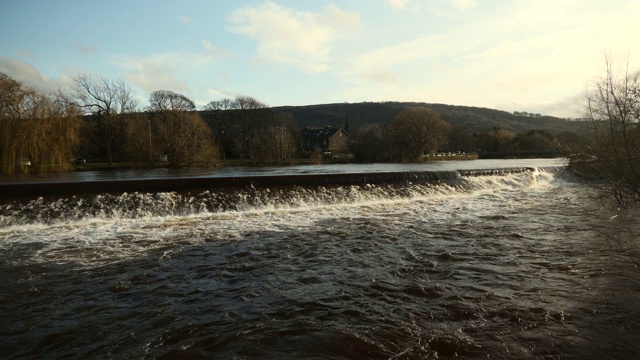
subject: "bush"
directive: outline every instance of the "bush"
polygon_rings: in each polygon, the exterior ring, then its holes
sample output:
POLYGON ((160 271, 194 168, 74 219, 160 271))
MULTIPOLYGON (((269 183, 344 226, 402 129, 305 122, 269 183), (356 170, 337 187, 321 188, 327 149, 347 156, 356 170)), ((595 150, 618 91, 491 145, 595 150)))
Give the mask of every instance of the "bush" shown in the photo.
POLYGON ((613 195, 619 203, 638 202, 640 198, 640 78, 639 72, 630 72, 628 67, 621 71, 616 71, 611 61, 606 58, 606 73, 604 77, 594 83, 587 95, 586 117, 591 123, 591 138, 580 146, 574 149, 575 155, 570 160, 570 169, 576 173, 597 180, 601 187, 613 195))

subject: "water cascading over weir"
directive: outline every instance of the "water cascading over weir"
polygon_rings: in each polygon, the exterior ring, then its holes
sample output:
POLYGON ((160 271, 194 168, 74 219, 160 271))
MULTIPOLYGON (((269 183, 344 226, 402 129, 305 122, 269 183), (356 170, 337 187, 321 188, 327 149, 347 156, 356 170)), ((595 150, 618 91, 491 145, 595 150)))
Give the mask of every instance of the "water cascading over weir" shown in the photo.
MULTIPOLYGON (((472 178, 509 176, 530 173, 533 180, 538 172, 537 167, 515 167, 498 169, 432 171, 414 171, 265 175, 253 175, 206 177, 186 177, 77 181, 0 183, 0 227, 36 223, 52 223, 93 219, 135 219, 159 216, 187 216, 196 214, 277 209, 333 206, 429 196, 436 194, 452 194, 474 186, 468 181, 472 178)), ((542 171, 556 171, 551 168, 542 171)))
POLYGON ((287 175, 265 175, 222 177, 193 177, 115 180, 81 181, 47 182, 0 183, 0 201, 30 197, 72 195, 85 195, 105 193, 189 191, 200 190, 298 186, 334 186, 376 184, 393 184, 405 182, 455 182, 461 177, 476 176, 503 175, 537 171, 537 168, 525 167, 516 168, 440 171, 417 171, 358 173, 303 174, 287 175))

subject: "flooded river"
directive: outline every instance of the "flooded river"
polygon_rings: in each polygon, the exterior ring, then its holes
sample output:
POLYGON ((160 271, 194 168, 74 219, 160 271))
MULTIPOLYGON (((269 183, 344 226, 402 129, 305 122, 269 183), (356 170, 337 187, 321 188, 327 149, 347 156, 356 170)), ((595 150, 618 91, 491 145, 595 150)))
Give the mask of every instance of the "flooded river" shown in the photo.
POLYGON ((34 199, 0 204, 0 353, 3 359, 42 358, 68 358, 373 359, 635 359, 640 357, 640 215, 636 210, 620 209, 596 197, 589 188, 563 173, 562 168, 541 166, 526 172, 450 178, 445 181, 339 186, 256 188, 186 192, 106 194, 34 199))

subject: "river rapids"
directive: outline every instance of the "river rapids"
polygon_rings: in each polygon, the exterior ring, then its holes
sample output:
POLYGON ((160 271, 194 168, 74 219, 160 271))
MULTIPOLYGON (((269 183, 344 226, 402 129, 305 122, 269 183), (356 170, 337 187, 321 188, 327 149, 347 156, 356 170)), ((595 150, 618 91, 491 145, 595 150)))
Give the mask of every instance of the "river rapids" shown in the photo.
POLYGON ((3 359, 45 358, 150 359, 294 359, 640 359, 640 215, 632 209, 616 209, 559 169, 532 169, 526 172, 462 177, 446 181, 338 186, 255 188, 185 192, 107 194, 41 198, 0 204, 0 354, 3 359))

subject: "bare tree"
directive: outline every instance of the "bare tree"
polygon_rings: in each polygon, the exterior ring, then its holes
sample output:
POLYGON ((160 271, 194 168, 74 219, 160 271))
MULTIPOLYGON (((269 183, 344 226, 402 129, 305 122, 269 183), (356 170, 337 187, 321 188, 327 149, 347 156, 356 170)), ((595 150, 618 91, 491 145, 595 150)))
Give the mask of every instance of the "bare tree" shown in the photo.
POLYGON ((171 91, 163 90, 153 91, 150 97, 150 104, 148 108, 152 111, 158 112, 167 111, 194 111, 196 108, 194 102, 185 96, 171 91))
POLYGON ((444 142, 450 130, 450 125, 441 119, 438 113, 426 107, 416 107, 405 110, 397 115, 391 124, 391 129, 395 159, 402 161, 418 161, 425 152, 436 150, 438 146, 444 142))
POLYGON ((264 143, 263 136, 266 136, 267 128, 272 125, 273 115, 270 109, 264 104, 254 98, 246 96, 239 96, 233 99, 224 99, 217 101, 212 101, 204 107, 206 117, 214 130, 214 132, 221 145, 224 156, 238 157, 242 159, 250 159, 258 154, 256 149, 263 147, 264 143))
POLYGON ((253 163, 257 165, 278 164, 286 164, 290 162, 297 152, 298 136, 299 132, 292 113, 276 113, 265 126, 256 127, 249 143, 249 156, 253 163))
POLYGON ((21 109, 23 105, 23 98, 28 95, 29 90, 25 88, 22 84, 5 74, 0 72, 0 119, 4 120, 9 119, 16 119, 20 117, 23 112, 21 109))
POLYGON ((606 71, 604 77, 594 83, 587 94, 586 117, 592 124, 592 140, 575 150, 582 155, 574 157, 570 163, 570 168, 604 181, 605 188, 612 193, 619 202, 640 201, 640 73, 636 71, 631 71, 628 62, 623 69, 616 69, 613 62, 609 56, 605 56, 606 71))
POLYGON ((202 108, 206 114, 211 116, 213 125, 214 134, 219 138, 223 136, 226 132, 228 126, 227 122, 228 118, 228 112, 234 108, 233 100, 226 98, 224 99, 210 102, 202 108))
POLYGON ((214 165, 218 159, 218 149, 211 130, 196 112, 194 103, 185 96, 169 91, 162 90, 153 92, 150 97, 150 105, 148 109, 150 113, 150 126, 155 130, 158 141, 168 156, 168 160, 171 167, 197 166, 205 166, 214 165))
POLYGON ((121 134, 128 115, 136 111, 138 104, 130 88, 121 80, 109 80, 105 78, 96 79, 89 75, 85 74, 76 77, 72 89, 73 93, 72 97, 78 105, 88 114, 94 115, 97 119, 98 131, 103 142, 106 160, 109 164, 113 163, 113 150, 114 143, 117 138, 121 134))
POLYGON ((234 100, 232 105, 237 115, 236 123, 238 136, 238 146, 241 157, 250 156, 250 148, 258 145, 256 144, 251 144, 252 141, 257 143, 263 141, 259 139, 262 129, 266 128, 272 115, 266 105, 251 97, 245 96, 237 96, 234 100))
POLYGON ((354 131, 353 136, 354 139, 353 152, 355 156, 359 161, 366 162, 382 162, 391 161, 393 153, 390 130, 390 125, 386 124, 372 124, 370 125, 363 126, 354 131))
POLYGON ((124 131, 125 143, 125 151, 129 160, 138 166, 149 166, 147 165, 162 159, 158 156, 162 152, 159 147, 156 133, 151 133, 151 116, 143 112, 138 112, 130 116, 126 123, 124 131))
POLYGON ((212 101, 203 107, 205 120, 212 129, 220 148, 222 158, 226 160, 227 154, 233 154, 233 149, 235 145, 235 141, 233 131, 233 127, 231 123, 232 116, 231 111, 234 105, 232 99, 225 98, 220 100, 212 101))

